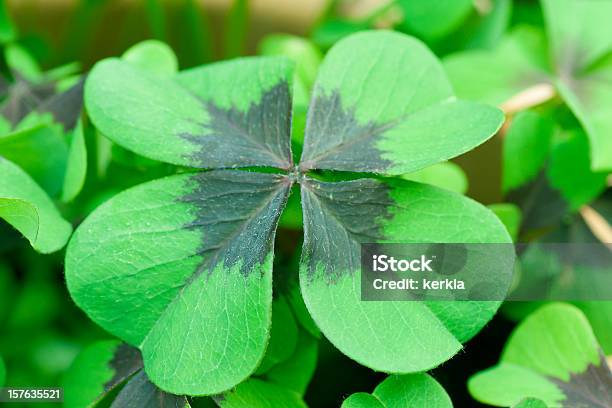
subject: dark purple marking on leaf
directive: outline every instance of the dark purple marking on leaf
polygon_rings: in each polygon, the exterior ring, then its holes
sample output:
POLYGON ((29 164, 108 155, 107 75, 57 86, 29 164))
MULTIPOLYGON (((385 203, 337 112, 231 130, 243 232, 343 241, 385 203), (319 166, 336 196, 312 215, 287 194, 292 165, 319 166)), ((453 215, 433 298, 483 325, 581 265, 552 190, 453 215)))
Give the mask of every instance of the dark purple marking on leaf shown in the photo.
POLYGON ((104 384, 104 391, 107 392, 113 389, 117 385, 121 383, 143 367, 143 363, 140 350, 127 344, 123 343, 117 347, 111 360, 108 365, 113 370, 114 374, 110 380, 104 384))
POLYGON ((83 90, 85 79, 83 76, 76 84, 64 92, 53 95, 52 97, 44 101, 37 109, 40 112, 48 112, 52 114, 55 120, 63 125, 65 129, 69 130, 74 128, 83 108, 83 90))
POLYGON ((196 219, 184 228, 201 231, 202 242, 198 254, 204 258, 191 280, 203 273, 210 274, 217 265, 221 264, 227 269, 239 263, 241 273, 247 276, 257 265, 262 264, 266 257, 273 249, 275 233, 279 217, 286 203, 291 186, 287 177, 283 175, 231 170, 221 170, 199 173, 192 177, 193 191, 179 200, 193 206, 196 219))
POLYGON ((182 134, 183 138, 199 146, 199 150, 188 157, 199 168, 232 168, 256 166, 265 166, 288 169, 292 166, 292 160, 290 146, 291 118, 291 95, 288 83, 283 81, 264 93, 258 103, 252 104, 245 113, 233 107, 229 109, 223 109, 209 101, 203 101, 204 105, 210 117, 210 123, 202 124, 203 130, 203 135, 182 134))
POLYGON ((56 83, 52 82, 45 82, 38 84, 32 83, 25 79, 17 75, 16 82, 10 85, 6 91, 6 98, 1 110, 2 116, 10 122, 13 127, 15 126, 29 114, 32 112, 45 113, 51 113, 56 121, 61 124, 68 130, 74 128, 82 110, 83 102, 83 89, 84 77, 75 85, 66 91, 61 93, 56 93, 56 83))
POLYGON ((548 378, 559 387, 567 398, 563 402, 563 407, 572 408, 608 408, 612 407, 612 372, 607 364, 605 356, 600 352, 600 361, 598 366, 591 364, 588 365, 586 371, 577 374, 571 373, 569 381, 567 382, 551 377, 548 378))
POLYGON ((342 99, 340 92, 336 90, 328 95, 315 91, 315 97, 309 108, 306 127, 304 145, 300 166, 302 170, 319 169, 329 169, 345 171, 368 172, 380 173, 394 164, 390 161, 382 158, 380 151, 376 147, 376 142, 383 133, 394 126, 396 122, 380 123, 359 123, 355 115, 355 109, 348 109, 343 106, 342 99))
POLYGON ((51 83, 34 84, 21 77, 16 74, 14 83, 8 86, 1 111, 2 116, 11 123, 14 128, 24 117, 31 112, 36 110, 44 101, 52 97, 55 91, 55 84, 51 83))
POLYGON ((517 189, 510 192, 507 197, 508 201, 514 203, 521 209, 522 219, 519 237, 536 230, 545 229, 553 227, 558 224, 569 209, 568 204, 559 191, 553 188, 548 181, 545 168, 543 169, 534 180, 517 189))
POLYGON ((111 408, 138 408, 142 407, 151 408, 182 408, 188 406, 188 402, 184 396, 179 396, 167 393, 156 387, 148 378, 144 370, 140 370, 137 374, 135 374, 120 392, 111 405, 111 408))
POLYGON ((308 269, 307 273, 308 279, 313 279, 318 266, 323 268, 325 278, 329 284, 336 282, 343 274, 355 272, 361 268, 361 254, 360 243, 375 243, 385 239, 380 226, 382 218, 392 218, 389 210, 394 203, 389 194, 389 186, 382 182, 374 179, 363 179, 339 182, 323 182, 305 177, 302 184, 302 201, 304 216, 304 239, 302 261, 308 269))

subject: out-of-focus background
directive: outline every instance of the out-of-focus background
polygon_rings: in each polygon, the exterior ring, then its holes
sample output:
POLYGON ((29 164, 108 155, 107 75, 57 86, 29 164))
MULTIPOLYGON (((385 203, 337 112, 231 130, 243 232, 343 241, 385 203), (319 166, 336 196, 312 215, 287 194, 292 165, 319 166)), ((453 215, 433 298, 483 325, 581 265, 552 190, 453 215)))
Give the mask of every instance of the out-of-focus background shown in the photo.
MULTIPOLYGON (((543 30, 544 24, 540 2, 527 0, 469 0, 439 1, 439 7, 424 7, 430 1, 353 0, 7 0, 0 15, 0 39, 4 53, 0 65, 10 97, 23 102, 23 109, 34 108, 22 94, 31 88, 13 86, 23 75, 30 85, 51 71, 57 83, 71 85, 102 58, 119 55, 141 40, 156 39, 169 44, 176 54, 181 69, 239 56, 281 53, 300 61, 298 65, 306 91, 312 86, 318 65, 329 48, 342 37, 361 30, 386 28, 397 30, 421 38, 439 58, 468 50, 494 50, 513 27, 527 24, 543 30)), ((0 219, 0 355, 6 365, 6 384, 13 386, 59 386, 75 357, 87 344, 111 337, 94 324, 75 306, 67 292, 63 276, 63 250, 49 255, 37 254, 20 234, 0 219)), ((144 159, 120 148, 102 144, 90 165, 96 174, 93 179, 88 178, 82 193, 72 202, 61 202, 51 171, 54 165, 33 166, 33 176, 56 201, 64 217, 76 226, 100 203, 125 188, 175 172, 176 168, 144 159)), ((470 196, 485 204, 503 202, 502 186, 503 138, 499 135, 473 151, 454 159, 452 164, 409 178, 442 186, 470 196)), ((434 377, 442 384, 458 407, 479 406, 467 393, 466 383, 469 376, 496 363, 503 346, 515 324, 533 305, 499 314, 471 343, 466 350, 433 371, 434 377)), ((338 406, 348 394, 370 390, 386 376, 354 363, 323 339, 319 343, 318 365, 303 399, 313 407, 338 406)), ((297 214, 290 208, 282 222, 277 244, 275 275, 294 272, 301 242, 299 206, 297 214)), ((564 125, 578 126, 576 120, 557 98, 550 104, 564 125)), ((606 184, 603 180, 581 205, 605 197, 606 184)), ((558 216, 555 222, 577 216, 576 207, 558 216)), ((303 119, 306 103, 295 108, 303 119)), ((43 161, 41 150, 32 149, 40 153, 29 162, 43 161)))

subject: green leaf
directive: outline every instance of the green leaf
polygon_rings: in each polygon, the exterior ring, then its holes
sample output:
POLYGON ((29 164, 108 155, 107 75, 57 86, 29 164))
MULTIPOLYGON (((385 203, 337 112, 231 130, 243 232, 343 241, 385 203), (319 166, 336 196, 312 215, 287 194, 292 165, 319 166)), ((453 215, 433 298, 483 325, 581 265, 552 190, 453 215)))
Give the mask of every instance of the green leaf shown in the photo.
POLYGON ((288 304, 284 298, 281 297, 273 301, 272 308, 272 321, 269 340, 265 356, 257 370, 256 374, 261 374, 266 372, 272 367, 279 363, 287 360, 294 352, 297 344, 298 336, 298 329, 288 304))
POLYGON ((610 135, 612 131, 612 121, 607 108, 612 101, 612 54, 599 64, 582 75, 575 77, 567 78, 561 77, 557 83, 557 87, 560 93, 581 123, 588 135, 590 143, 591 166, 594 171, 612 170, 612 139, 610 135))
POLYGON ((176 56, 170 47, 166 44, 157 40, 147 40, 136 44, 131 47, 122 55, 122 59, 148 72, 161 77, 169 77, 175 74, 178 70, 178 61, 176 56))
POLYGON ((271 321, 273 241, 278 218, 287 197, 289 184, 286 177, 271 174, 228 171, 178 175, 146 183, 119 194, 92 213, 79 227, 69 245, 66 257, 66 280, 73 299, 99 326, 142 350, 146 371, 153 382, 163 389, 176 394, 205 395, 223 392, 243 380, 255 370, 264 355, 271 321))
POLYGON ((312 39, 315 44, 325 49, 329 48, 344 38, 362 31, 368 30, 370 26, 370 22, 366 21, 352 21, 335 18, 331 18, 326 20, 315 28, 312 33, 312 39))
POLYGON ((393 175, 408 173, 456 156, 470 150, 490 138, 503 123, 503 114, 495 108, 470 102, 456 100, 440 64, 433 54, 418 40, 393 32, 375 31, 356 34, 340 42, 330 50, 320 68, 310 107, 301 164, 302 169, 327 169, 362 172, 372 172, 393 175), (461 133, 461 139, 454 136, 461 133))
POLYGON ((454 54, 444 59, 444 67, 456 93, 459 97, 479 101, 496 105, 500 105, 521 92, 537 84, 548 84, 552 83, 549 72, 550 68, 544 57, 547 53, 544 35, 537 29, 530 27, 518 27, 511 32, 500 44, 497 48, 491 51, 475 50, 454 54))
POLYGON ((55 124, 47 117, 35 118, 33 126, 27 126, 0 137, 0 155, 18 165, 30 175, 48 194, 54 196, 61 190, 68 154, 68 148, 60 125, 55 124))
POLYGON ((503 223, 512 239, 516 242, 520 230, 522 215, 520 209, 516 205, 509 203, 500 203, 498 204, 492 204, 487 207, 500 219, 500 221, 503 223))
POLYGON ((479 401, 498 406, 507 406, 519 403, 523 398, 532 397, 538 398, 550 406, 576 407, 581 406, 609 406, 612 402, 609 391, 612 387, 612 375, 585 316, 575 307, 560 303, 553 303, 540 308, 521 323, 512 334, 504 349, 499 365, 473 376, 468 383, 469 392, 479 401))
POLYGON ((93 123, 106 136, 120 145, 146 157, 174 164, 205 168, 248 166, 268 166, 286 168, 290 166, 289 136, 290 132, 290 91, 291 65, 286 59, 269 57, 219 63, 182 72, 177 78, 179 84, 169 79, 156 77, 125 62, 114 59, 103 60, 94 67, 85 85, 86 106, 93 123), (276 120, 263 120, 269 116, 276 120))
POLYGON ((512 408, 548 408, 546 404, 541 400, 534 398, 528 398, 524 399, 512 408))
POLYGON ((515 189, 534 179, 542 168, 549 156, 555 126, 553 121, 549 118, 533 111, 525 111, 517 114, 513 119, 503 141, 502 191, 507 192, 515 189))
POLYGON ((226 59, 239 56, 243 54, 246 41, 246 36, 248 24, 249 10, 249 0, 233 0, 232 5, 226 18, 224 37, 224 55, 226 59))
POLYGON ((317 364, 318 344, 313 337, 304 332, 300 332, 298 337, 296 346, 293 355, 283 362, 276 365, 266 373, 265 378, 270 382, 277 384, 294 391, 303 396, 307 387, 314 374, 317 364))
POLYGON ((139 407, 162 408, 168 407, 183 408, 189 408, 189 404, 184 396, 172 395, 156 387, 147 377, 144 371, 142 370, 133 376, 121 391, 111 405, 111 408, 126 408, 139 407))
POLYGON ((343 402, 342 408, 376 408, 393 407, 416 408, 426 407, 431 408, 452 408, 452 403, 449 397, 441 385, 429 375, 422 373, 407 375, 392 375, 388 377, 376 387, 372 394, 361 393, 353 394, 343 402))
POLYGON ((403 28, 409 32, 428 40, 433 40, 438 39, 447 35, 460 26, 465 19, 469 16, 473 9, 473 1, 469 0, 440 0, 432 2, 416 0, 399 0, 398 4, 401 8, 404 14, 403 28))
POLYGON ((82 120, 79 120, 76 127, 73 131, 68 154, 62 192, 62 201, 69 202, 73 200, 79 193, 82 189, 84 185, 87 172, 87 154, 82 120))
POLYGON ((590 165, 588 139, 582 131, 566 132, 563 139, 556 143, 552 150, 547 175, 552 187, 560 190, 561 194, 569 203, 571 209, 577 209, 593 200, 606 188, 607 172, 593 172, 590 165))
POLYGON ((564 399, 564 395, 559 388, 545 377, 534 372, 516 365, 507 363, 501 363, 501 364, 477 374, 469 380, 468 387, 471 394, 476 400, 497 406, 511 406, 520 402, 523 398, 528 396, 540 399, 553 406, 560 406, 561 401, 564 399))
POLYGON ((71 225, 63 219, 51 200, 43 190, 18 166, 0 156, 0 216, 27 238, 34 249, 42 253, 50 253, 61 249, 67 241, 72 231, 71 225))
POLYGON ((376 387, 373 393, 385 406, 393 407, 397 406, 406 407, 411 407, 452 408, 452 402, 441 385, 429 375, 422 373, 409 375, 393 375, 388 377, 376 387))
POLYGON ((66 373, 63 381, 64 393, 64 407, 71 408, 93 407, 107 395, 131 376, 142 368, 142 359, 138 350, 117 340, 105 340, 94 343, 82 350, 66 373))
POLYGON ((300 281, 304 300, 313 318, 326 337, 342 352, 361 364, 379 371, 405 373, 427 370, 449 359, 461 349, 461 344, 476 334, 493 315, 499 306, 499 302, 432 302, 405 301, 361 302, 360 243, 393 242, 399 243, 420 242, 504 243, 511 241, 504 227, 490 211, 475 202, 456 194, 430 186, 401 180, 382 181, 367 179, 333 183, 304 179, 302 183, 302 201, 304 208, 305 238, 300 269, 300 281))
POLYGON ((341 408, 385 408, 381 401, 373 395, 363 392, 359 392, 351 395, 346 399, 342 402, 341 408))
POLYGON ((224 394, 217 398, 217 404, 222 408, 242 408, 246 407, 253 408, 276 408, 280 407, 293 408, 306 408, 307 406, 302 400, 298 394, 286 388, 256 379, 251 379, 240 384, 233 390, 224 394))
POLYGON ((558 74, 562 77, 572 76, 579 73, 607 53, 612 50, 612 27, 609 23, 609 17, 612 13, 612 5, 609 1, 593 0, 542 0, 543 10, 551 52, 555 60, 558 74))
POLYGON ((9 14, 6 0, 2 0, 0 3, 0 43, 5 44, 13 42, 16 38, 17 32, 9 14))
POLYGON ((21 76, 30 81, 37 81, 41 79, 42 75, 42 71, 39 65, 34 58, 24 47, 14 43, 8 45, 4 50, 5 59, 8 66, 12 71, 17 73, 21 76))
POLYGON ((462 194, 466 193, 468 186, 468 179, 461 167, 454 163, 450 162, 441 162, 415 172, 407 174, 402 176, 403 179, 429 184, 455 192, 462 194))

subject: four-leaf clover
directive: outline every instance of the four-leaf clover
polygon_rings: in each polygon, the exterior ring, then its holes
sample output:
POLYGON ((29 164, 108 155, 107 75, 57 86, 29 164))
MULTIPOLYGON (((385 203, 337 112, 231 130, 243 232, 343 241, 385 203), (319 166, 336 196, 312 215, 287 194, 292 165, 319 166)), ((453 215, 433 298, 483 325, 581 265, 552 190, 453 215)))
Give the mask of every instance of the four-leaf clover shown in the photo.
POLYGON ((360 297, 360 244, 383 242, 511 242, 502 224, 483 206, 455 193, 389 176, 405 174, 464 153, 493 136, 503 121, 503 113, 494 107, 457 100, 439 62, 422 43, 402 34, 381 31, 358 33, 338 43, 327 55, 319 71, 309 109, 302 156, 295 165, 290 147, 292 64, 280 57, 239 58, 185 71, 173 77, 154 76, 125 61, 110 59, 97 63, 84 86, 87 112, 97 129, 118 144, 146 157, 205 171, 179 174, 140 185, 115 196, 89 216, 74 234, 67 251, 66 274, 68 288, 75 301, 99 325, 142 351, 146 373, 159 388, 177 394, 215 394, 233 387, 254 372, 266 351, 271 319, 273 247, 277 222, 294 184, 300 185, 304 224, 304 243, 299 274, 302 296, 315 322, 336 347, 353 359, 376 370, 403 373, 427 370, 449 359, 492 317, 501 302, 361 302, 360 297), (342 181, 328 181, 322 171, 349 172, 342 181))

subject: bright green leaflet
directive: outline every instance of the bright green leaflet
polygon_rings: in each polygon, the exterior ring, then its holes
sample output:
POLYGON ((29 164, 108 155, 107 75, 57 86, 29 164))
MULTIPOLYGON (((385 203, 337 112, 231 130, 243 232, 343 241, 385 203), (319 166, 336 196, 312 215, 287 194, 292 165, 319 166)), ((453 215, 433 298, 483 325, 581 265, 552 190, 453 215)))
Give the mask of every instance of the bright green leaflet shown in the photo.
POLYGON ((586 318, 576 307, 560 303, 552 303, 541 308, 532 314, 515 329, 504 349, 499 365, 473 376, 468 383, 469 392, 479 401, 498 406, 507 406, 517 404, 525 397, 534 397, 544 401, 547 405, 568 407, 583 406, 607 406, 611 401, 612 374, 608 367, 586 318))
POLYGON ((605 170, 610 171, 612 167, 612 139, 610 135, 612 131, 612 121, 606 108, 610 105, 612 92, 612 57, 609 57, 580 77, 566 82, 558 81, 557 86, 560 93, 582 124, 589 137, 592 166, 593 170, 598 171, 605 170))
POLYGON ((37 185, 33 179, 14 163, 0 157, 0 216, 27 238, 34 249, 42 253, 50 253, 61 249, 66 243, 72 231, 71 225, 63 219, 51 200, 45 192, 37 185))
POLYGON ((352 394, 346 399, 342 402, 341 408, 385 408, 382 402, 377 398, 374 395, 362 392, 352 394))
POLYGON ((68 156, 68 147, 65 141, 61 126, 52 122, 50 117, 44 117, 32 118, 33 125, 26 124, 12 132, 0 137, 0 155, 20 166, 51 196, 55 196, 61 189, 68 156))
POLYGON ((612 50, 612 27, 609 23, 609 17, 612 12, 612 3, 606 0, 541 0, 545 19, 547 32, 550 44, 550 50, 558 68, 558 73, 562 79, 568 75, 579 74, 602 56, 612 50))
POLYGON ((444 59, 444 66, 455 91, 459 97, 499 105, 533 85, 553 82, 549 77, 549 68, 546 61, 540 60, 541 56, 547 54, 544 35, 535 28, 518 26, 501 41, 498 47, 491 51, 483 50, 473 50, 450 55, 444 59))
POLYGON ((71 408, 93 407, 114 389, 121 384, 129 377, 142 368, 142 360, 137 350, 126 345, 117 340, 104 340, 92 344, 81 351, 65 374, 62 384, 65 390, 64 397, 64 407, 71 408))
POLYGON ((469 0, 447 0, 431 1, 409 0, 398 0, 398 4, 401 8, 404 14, 404 20, 402 24, 405 29, 414 34, 427 40, 436 40, 450 33, 461 25, 473 9, 473 1, 469 0))
POLYGON ((70 145, 67 160, 62 193, 62 201, 67 202, 72 201, 79 193, 84 185, 87 172, 87 154, 82 120, 79 120, 76 127, 72 133, 70 145))
POLYGON ((7 7, 6 0, 2 0, 0 3, 0 43, 5 44, 14 41, 17 33, 14 25, 8 12, 7 7))
POLYGON ((525 111, 517 114, 512 121, 510 127, 504 137, 503 152, 502 190, 506 192, 517 188, 534 179, 543 166, 549 155, 554 131, 554 122, 549 118, 533 111, 525 111))
POLYGON ((401 176, 405 179, 433 185, 442 188, 458 193, 462 194, 466 193, 468 186, 468 180, 466 175, 461 168, 457 164, 450 162, 441 162, 415 172, 401 176))
POLYGON ((501 203, 497 204, 492 204, 488 206, 489 209, 495 213, 495 214, 505 226, 513 240, 516 242, 520 228, 522 216, 520 209, 516 205, 508 203, 501 203))
POLYGON ((4 52, 6 63, 11 70, 18 73, 28 80, 35 82, 41 79, 42 71, 36 60, 29 54, 27 50, 18 44, 12 43, 5 47, 4 52))
POLYGON ((541 400, 533 398, 526 398, 513 407, 514 408, 548 408, 546 404, 541 400))
POLYGON ((553 147, 550 156, 550 162, 547 173, 551 186, 559 190, 564 198, 569 202, 571 209, 577 209, 595 199, 606 187, 607 172, 595 172, 591 170, 589 155, 588 139, 582 130, 563 133, 562 138, 553 147))
POLYGON ((217 404, 222 408, 242 408, 246 407, 253 408, 276 408, 280 407, 289 408, 305 408, 307 407, 298 394, 286 388, 257 379, 250 379, 245 382, 240 384, 233 390, 223 394, 221 398, 217 399, 217 404))
POLYGON ((145 70, 161 77, 169 77, 175 74, 178 70, 178 61, 176 56, 170 47, 166 44, 157 40, 148 40, 139 43, 131 47, 123 54, 122 59, 145 70))
POLYGON ((494 135, 503 122, 503 114, 495 108, 477 103, 456 100, 441 65, 432 53, 418 40, 395 32, 376 31, 358 33, 339 42, 329 51, 319 71, 310 106, 301 163, 301 169, 328 169, 396 175, 405 174, 453 157, 472 149, 494 135), (461 138, 453 137, 461 133, 461 138))
POLYGON ((300 270, 301 289, 307 307, 318 326, 330 341, 345 354, 362 364, 380 371, 400 373, 409 373, 430 369, 449 359, 462 348, 461 344, 475 335, 494 314, 501 302, 427 302, 408 301, 362 302, 360 296, 360 242, 422 242, 503 243, 512 242, 504 227, 493 213, 475 202, 452 192, 421 184, 399 180, 382 182, 368 179, 340 183, 324 183, 312 181, 302 185, 302 202, 304 207, 305 239, 300 270), (340 253, 342 257, 330 255, 340 253))
POLYGON ((294 353, 298 339, 298 328, 288 304, 284 298, 281 297, 273 301, 272 310, 272 321, 270 331, 270 338, 264 358, 257 370, 255 374, 260 374, 264 373, 277 364, 287 360, 294 353))
POLYGON ((255 370, 264 354, 269 335, 272 293, 272 244, 278 216, 287 195, 287 186, 277 175, 230 171, 218 171, 173 176, 147 183, 123 192, 97 209, 78 229, 69 245, 66 258, 66 278, 69 290, 76 303, 96 322, 105 329, 141 349, 148 376, 163 389, 176 394, 202 395, 221 392, 240 382, 255 370))
POLYGON ((126 62, 115 59, 109 59, 96 64, 90 74, 85 86, 85 102, 88 113, 93 123, 105 136, 129 149, 146 157, 175 164, 190 165, 192 160, 188 159, 195 150, 195 146, 179 136, 186 133, 194 134, 200 131, 199 123, 206 123, 208 116, 197 99, 168 79, 159 78, 126 62), (142 110, 129 109, 136 105, 142 105, 142 110), (172 106, 173 110, 168 110, 166 106, 172 106))
POLYGON ((443 388, 437 381, 427 374, 421 373, 408 375, 393 375, 388 377, 376 387, 372 394, 358 393, 352 395, 343 402, 342 408, 379 408, 388 407, 419 408, 423 407, 434 408, 452 408, 452 403, 449 397, 443 388))
POLYGON ((303 331, 300 331, 294 353, 285 361, 278 364, 273 367, 266 373, 265 378, 271 382, 290 389, 303 396, 315 370, 317 362, 318 346, 317 340, 310 335, 303 331))

